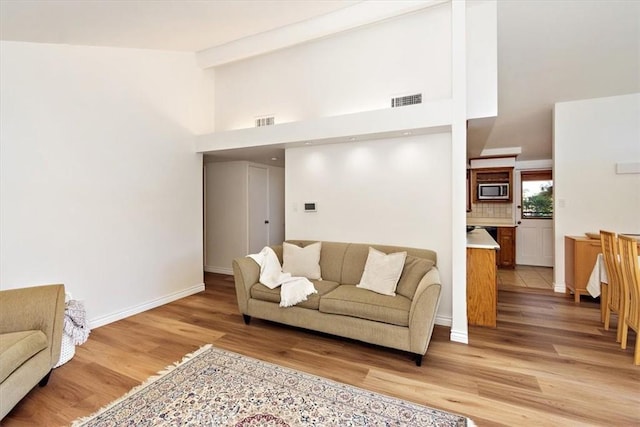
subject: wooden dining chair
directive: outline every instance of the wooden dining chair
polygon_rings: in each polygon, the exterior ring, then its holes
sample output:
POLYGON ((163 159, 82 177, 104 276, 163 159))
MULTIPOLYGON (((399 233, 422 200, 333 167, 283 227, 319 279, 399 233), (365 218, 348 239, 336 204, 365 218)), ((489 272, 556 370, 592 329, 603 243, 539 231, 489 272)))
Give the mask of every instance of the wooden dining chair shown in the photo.
POLYGON ((629 300, 626 309, 625 321, 622 326, 621 337, 621 348, 626 349, 628 330, 629 327, 636 332, 636 340, 633 363, 636 365, 640 364, 640 337, 637 336, 640 331, 640 270, 638 258, 638 241, 632 237, 620 235, 618 239, 619 243, 619 252, 621 263, 621 267, 622 279, 628 290, 629 300))
POLYGON ((622 326, 625 320, 627 298, 625 289, 623 289, 624 285, 621 275, 620 261, 618 255, 618 246, 616 233, 602 230, 600 231, 602 252, 608 279, 608 286, 605 310, 604 329, 609 331, 611 312, 615 312, 618 316, 616 341, 621 343, 622 333, 622 326))

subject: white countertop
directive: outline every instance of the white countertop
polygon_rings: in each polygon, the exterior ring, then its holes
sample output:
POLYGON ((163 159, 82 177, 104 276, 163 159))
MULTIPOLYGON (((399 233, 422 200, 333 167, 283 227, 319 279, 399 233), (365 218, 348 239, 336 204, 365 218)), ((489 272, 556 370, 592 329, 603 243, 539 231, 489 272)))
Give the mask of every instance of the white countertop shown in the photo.
POLYGON ((467 233, 467 248, 488 249, 500 249, 499 245, 488 233, 485 229, 477 228, 472 231, 467 233))

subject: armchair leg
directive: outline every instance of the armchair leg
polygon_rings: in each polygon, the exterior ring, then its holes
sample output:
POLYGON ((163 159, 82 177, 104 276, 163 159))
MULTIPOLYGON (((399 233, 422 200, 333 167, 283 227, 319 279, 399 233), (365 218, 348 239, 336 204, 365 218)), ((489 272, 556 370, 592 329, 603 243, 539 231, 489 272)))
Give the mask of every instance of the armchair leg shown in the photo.
POLYGON ((423 357, 423 355, 419 354, 415 354, 415 360, 416 366, 420 367, 422 363, 423 357))
POLYGON ((52 370, 50 370, 46 375, 46 376, 41 379, 39 383, 39 386, 42 387, 46 386, 48 382, 52 372, 52 370))
POLYGON ((245 314, 241 315, 243 316, 244 323, 247 325, 249 325, 251 320, 251 316, 245 314))

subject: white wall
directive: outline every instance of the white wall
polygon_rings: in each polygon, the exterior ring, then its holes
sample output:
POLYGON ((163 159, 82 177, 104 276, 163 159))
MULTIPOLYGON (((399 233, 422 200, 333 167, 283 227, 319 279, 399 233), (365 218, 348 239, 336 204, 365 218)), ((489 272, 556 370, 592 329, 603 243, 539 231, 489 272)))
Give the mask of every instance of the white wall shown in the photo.
POLYGON ((215 68, 216 103, 216 131, 253 127, 254 116, 275 114, 276 123, 281 123, 390 107, 391 96, 423 92, 423 102, 451 98, 451 65, 450 4, 446 3, 425 10, 373 25, 264 55, 215 68))
POLYGON ((498 72, 497 29, 497 2, 493 0, 476 0, 466 2, 466 49, 467 103, 466 119, 494 117, 498 114, 498 87, 497 76, 498 72))
POLYGON ((285 238, 285 168, 269 166, 268 170, 269 184, 269 245, 281 244, 285 238))
POLYGON ((205 163, 206 189, 206 231, 205 240, 206 250, 205 271, 215 272, 225 274, 232 274, 232 262, 234 258, 247 255, 249 238, 248 231, 248 166, 253 165, 265 168, 268 172, 269 206, 269 244, 280 244, 284 239, 284 168, 257 164, 243 161, 205 163))
POLYGON ((443 291, 438 316, 438 324, 451 324, 451 196, 451 134, 444 133, 431 135, 294 148, 286 149, 286 238, 334 241, 388 244, 433 249, 438 253, 438 265, 442 277, 443 291), (303 211, 303 202, 317 202, 317 213, 307 213, 303 211))
POLYGON ((640 94, 628 95, 559 103, 555 104, 553 149, 554 153, 555 257, 554 280, 558 291, 564 291, 564 235, 582 235, 586 232, 596 232, 602 229, 618 232, 640 233, 640 174, 616 174, 616 163, 640 162, 640 94))
POLYGON ((0 50, 0 206, 0 287, 4 289, 50 283, 63 283, 74 298, 85 300, 88 313, 94 327, 203 289, 202 264, 202 157, 194 152, 191 134, 207 131, 207 113, 203 99, 207 91, 202 71, 197 68, 193 54, 139 50, 2 42, 0 50))

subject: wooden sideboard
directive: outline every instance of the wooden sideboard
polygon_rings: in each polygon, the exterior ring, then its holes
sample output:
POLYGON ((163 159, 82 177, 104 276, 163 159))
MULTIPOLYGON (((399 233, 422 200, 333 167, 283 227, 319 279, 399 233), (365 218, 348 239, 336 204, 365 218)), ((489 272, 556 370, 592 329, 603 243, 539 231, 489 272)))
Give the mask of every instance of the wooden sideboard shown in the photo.
POLYGON ((582 236, 565 236, 564 242, 565 246, 565 283, 567 293, 572 292, 576 303, 580 302, 580 295, 590 295, 586 289, 589 277, 595 265, 599 253, 601 253, 601 247, 600 240, 592 239, 582 236))

